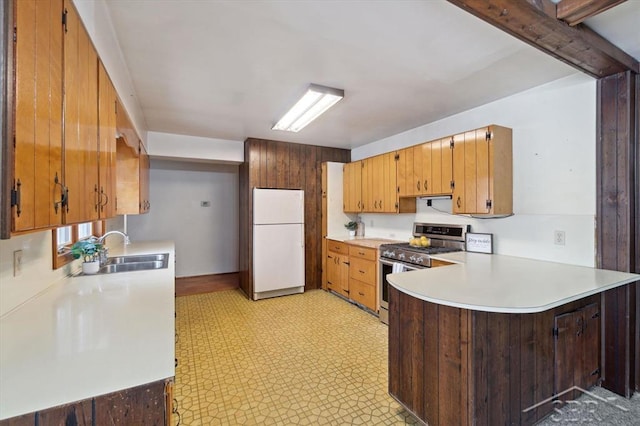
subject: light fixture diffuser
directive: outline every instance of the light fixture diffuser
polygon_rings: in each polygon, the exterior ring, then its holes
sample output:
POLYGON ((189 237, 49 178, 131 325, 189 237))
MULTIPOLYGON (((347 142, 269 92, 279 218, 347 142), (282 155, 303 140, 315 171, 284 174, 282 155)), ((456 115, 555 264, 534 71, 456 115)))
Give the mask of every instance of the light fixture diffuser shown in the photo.
POLYGON ((305 94, 296 103, 272 128, 272 130, 280 130, 294 132, 298 132, 339 101, 344 98, 344 91, 339 89, 331 88, 314 84, 311 83, 305 94))

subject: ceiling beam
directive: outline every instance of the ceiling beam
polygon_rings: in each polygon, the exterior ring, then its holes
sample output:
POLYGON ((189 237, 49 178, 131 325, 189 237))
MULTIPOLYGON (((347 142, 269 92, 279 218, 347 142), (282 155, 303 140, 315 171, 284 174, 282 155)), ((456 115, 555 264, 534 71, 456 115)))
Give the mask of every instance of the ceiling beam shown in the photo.
POLYGON ((589 18, 607 10, 610 8, 626 1, 627 0, 561 0, 557 5, 557 10, 556 17, 566 22, 571 26, 574 26, 589 18))
POLYGON ((640 65, 637 60, 626 53, 583 24, 579 24, 573 27, 555 17, 557 13, 553 13, 555 6, 550 0, 447 0, 451 3, 461 8, 519 39, 568 64, 596 78, 600 78, 629 70, 640 74, 640 65))

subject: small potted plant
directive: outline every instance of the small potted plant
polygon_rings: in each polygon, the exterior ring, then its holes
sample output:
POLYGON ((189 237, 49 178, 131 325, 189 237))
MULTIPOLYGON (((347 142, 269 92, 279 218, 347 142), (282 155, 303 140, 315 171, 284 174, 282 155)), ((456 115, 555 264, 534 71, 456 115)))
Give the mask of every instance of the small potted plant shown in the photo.
POLYGON ((349 235, 352 237, 356 235, 356 230, 358 225, 357 222, 353 221, 350 221, 344 225, 349 231, 349 235))
POLYGON ((75 259, 83 258, 82 269, 83 274, 94 274, 98 272, 100 267, 99 258, 100 251, 103 249, 103 244, 99 243, 94 239, 89 239, 76 242, 71 248, 71 253, 75 259))

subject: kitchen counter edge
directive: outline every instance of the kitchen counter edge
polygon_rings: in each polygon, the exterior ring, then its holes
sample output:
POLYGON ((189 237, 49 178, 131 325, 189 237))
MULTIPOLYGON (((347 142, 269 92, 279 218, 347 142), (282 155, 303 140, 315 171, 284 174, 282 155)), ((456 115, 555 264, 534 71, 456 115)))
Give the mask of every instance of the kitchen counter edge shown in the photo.
POLYGON ((545 311, 579 299, 640 280, 640 275, 636 274, 502 255, 492 255, 463 252, 433 255, 431 258, 453 263, 447 266, 387 275, 389 283, 402 292, 418 299, 447 306, 487 312, 506 313, 535 313, 545 311))

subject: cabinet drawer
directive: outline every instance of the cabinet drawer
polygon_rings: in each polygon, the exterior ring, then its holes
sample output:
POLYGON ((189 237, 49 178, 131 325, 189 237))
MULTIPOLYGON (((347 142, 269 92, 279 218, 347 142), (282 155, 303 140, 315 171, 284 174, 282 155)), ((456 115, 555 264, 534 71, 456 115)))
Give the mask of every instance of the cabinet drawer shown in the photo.
POLYGON ((373 261, 377 261, 377 250, 373 249, 356 246, 351 245, 349 248, 349 256, 352 258, 359 258, 368 260, 373 261))
POLYGON ((330 240, 327 240, 327 249, 328 251, 332 251, 336 253, 346 254, 348 253, 347 244, 338 241, 332 240, 328 239, 330 240))
POLYGON ((370 261, 358 258, 354 258, 350 257, 349 276, 354 279, 358 280, 371 285, 376 285, 376 269, 377 263, 370 261))
POLYGON ((356 302, 372 310, 377 312, 376 299, 375 286, 365 283, 355 279, 351 278, 349 282, 349 297, 356 302))

